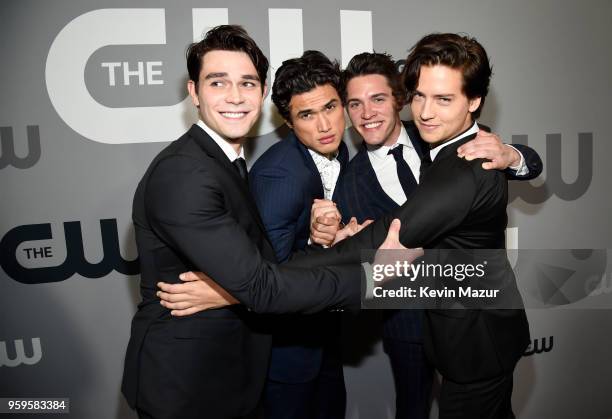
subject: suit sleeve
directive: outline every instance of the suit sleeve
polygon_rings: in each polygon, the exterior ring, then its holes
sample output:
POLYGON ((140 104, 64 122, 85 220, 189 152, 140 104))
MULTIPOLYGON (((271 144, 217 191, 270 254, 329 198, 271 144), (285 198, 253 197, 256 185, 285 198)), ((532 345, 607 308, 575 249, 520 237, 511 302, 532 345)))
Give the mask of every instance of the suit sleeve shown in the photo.
POLYGON ((352 216, 356 217, 359 223, 363 223, 365 221, 357 212, 355 208, 354 202, 359 197, 354 187, 354 176, 348 171, 352 169, 350 167, 346 169, 344 174, 339 179, 335 191, 335 201, 342 216, 342 221, 344 224, 348 224, 352 216))
POLYGON ((250 177, 251 190, 266 230, 267 235, 274 249, 278 261, 282 262, 288 258, 294 247, 299 216, 304 207, 301 193, 302 185, 292 176, 284 170, 277 168, 267 168, 256 171, 250 177))
POLYGON ((509 168, 508 167, 505 171, 507 179, 512 180, 530 180, 535 178, 539 176, 543 169, 543 165, 541 159, 539 155, 535 150, 528 146, 520 144, 512 144, 512 146, 520 152, 525 160, 525 164, 526 164, 529 171, 527 174, 520 176, 516 175, 516 171, 509 168))
MULTIPOLYGON (((295 266, 303 266, 307 263, 330 264, 361 263, 362 259, 361 250, 378 249, 385 239, 391 222, 395 217, 401 220, 400 240, 403 245, 409 248, 425 247, 437 240, 459 225, 469 213, 478 189, 478 182, 468 164, 460 159, 455 159, 451 165, 433 167, 424 180, 404 204, 390 214, 380 218, 356 235, 347 239, 331 248, 319 251, 310 249, 294 254, 289 262, 295 266)), ((489 173, 484 176, 500 176, 493 173, 489 173)))
POLYGON ((287 312, 316 312, 331 308, 343 307, 353 309, 360 304, 360 269, 357 265, 310 269, 278 266, 263 259, 257 247, 229 212, 225 204, 224 193, 213 174, 204 167, 202 162, 191 157, 175 155, 160 161, 151 173, 145 194, 145 204, 152 229, 171 247, 186 258, 192 266, 208 275, 243 304, 258 312, 280 313, 287 312))

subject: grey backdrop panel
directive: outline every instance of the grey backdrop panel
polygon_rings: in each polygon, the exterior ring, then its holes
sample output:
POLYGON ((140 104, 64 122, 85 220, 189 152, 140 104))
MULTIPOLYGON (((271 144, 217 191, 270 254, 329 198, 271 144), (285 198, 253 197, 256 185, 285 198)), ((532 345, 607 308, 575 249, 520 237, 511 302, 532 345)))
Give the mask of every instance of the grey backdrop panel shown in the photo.
MULTIPOLYGON (((3 312, 0 331, 0 397, 70 397, 72 418, 133 418, 118 390, 130 320, 138 301, 136 255, 130 220, 131 201, 135 186, 153 156, 196 120, 192 106, 186 101, 184 49, 210 25, 227 22, 243 24, 268 54, 275 69, 283 59, 316 48, 342 61, 363 50, 387 51, 400 61, 410 46, 426 33, 437 31, 466 32, 478 38, 490 53, 495 73, 482 120, 509 142, 527 142, 542 155, 546 169, 539 180, 511 187, 509 245, 522 248, 611 248, 612 227, 609 218, 612 208, 607 161, 612 152, 608 130, 612 75, 612 4, 607 0, 592 0, 587 2, 529 1, 441 0, 427 3, 412 1, 274 1, 242 2, 230 0, 179 1, 175 2, 132 0, 129 10, 121 1, 102 0, 38 2, 24 0, 3 2, 0 15, 1 96, 0 130, 1 138, 0 173, 2 211, 0 235, 3 239, 0 302, 3 312), (104 254, 103 241, 112 249, 119 248, 121 257, 104 254), (80 248, 86 261, 77 262, 80 248)), ((612 418, 612 365, 607 358, 612 349, 612 310, 574 310, 571 303, 555 309, 530 311, 533 345, 517 369, 513 405, 521 418, 612 418)), ((394 394, 389 365, 374 332, 378 319, 363 315, 359 329, 352 320, 345 325, 348 418, 392 418, 394 394)), ((250 164, 285 131, 267 100, 267 110, 247 149, 250 164)), ((596 291, 604 302, 612 299, 612 278, 605 278, 596 291)), ((346 138, 353 154, 356 137, 349 128, 346 138)))

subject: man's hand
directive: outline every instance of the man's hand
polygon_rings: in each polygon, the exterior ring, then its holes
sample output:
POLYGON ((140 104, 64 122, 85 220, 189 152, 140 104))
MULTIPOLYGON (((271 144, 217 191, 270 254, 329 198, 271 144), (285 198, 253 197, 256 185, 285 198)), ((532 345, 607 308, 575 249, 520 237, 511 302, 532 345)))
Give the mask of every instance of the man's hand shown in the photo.
POLYGON ((171 315, 176 316, 185 316, 209 309, 219 308, 234 304, 240 303, 210 278, 201 272, 185 272, 178 277, 185 283, 179 284, 171 284, 160 282, 156 285, 162 290, 157 292, 157 296, 161 299, 160 304, 165 307, 171 310, 171 315))
POLYGON ((312 242, 320 245, 329 246, 333 244, 336 234, 340 228, 340 223, 342 218, 340 213, 337 208, 335 203, 329 200, 321 199, 315 199, 311 209, 310 228, 310 238, 312 242))
MULTIPOLYGON (((376 253, 373 265, 394 265, 398 262, 402 262, 406 261, 410 264, 416 259, 424 255, 424 252, 422 248, 409 249, 402 245, 399 239, 399 235, 401 227, 401 223, 399 219, 394 219, 390 225, 386 239, 381 245, 376 253)), ((393 278, 387 278, 385 282, 393 278)))
POLYGON ((350 237, 359 232, 364 228, 373 222, 373 220, 367 220, 363 222, 365 223, 359 224, 356 218, 352 217, 347 225, 336 233, 335 238, 332 244, 333 246, 346 238, 350 237))
POLYGON ((490 160, 482 164, 482 168, 487 170, 494 169, 504 170, 509 167, 518 167, 521 161, 521 156, 514 148, 503 143, 498 135, 480 130, 477 135, 476 138, 461 146, 457 150, 458 156, 464 158, 469 161, 479 158, 490 160))
POLYGON ((401 244, 399 239, 399 235, 401 227, 401 221, 398 219, 393 219, 389 227, 387 236, 385 240, 378 249, 381 250, 406 250, 407 248, 401 244))

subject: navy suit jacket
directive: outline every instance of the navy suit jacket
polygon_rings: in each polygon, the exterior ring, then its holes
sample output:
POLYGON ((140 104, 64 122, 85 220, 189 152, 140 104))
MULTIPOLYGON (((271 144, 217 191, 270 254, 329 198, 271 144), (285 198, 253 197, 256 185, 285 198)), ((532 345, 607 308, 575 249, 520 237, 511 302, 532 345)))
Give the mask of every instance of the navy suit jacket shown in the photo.
MULTIPOLYGON (((335 195, 337 203, 345 223, 354 215, 360 224, 368 219, 376 220, 396 209, 400 206, 386 194, 379 183, 367 153, 366 144, 362 143, 359 151, 350 162, 337 186, 335 195)), ((385 320, 383 328, 383 337, 414 342, 420 342, 422 338, 422 321, 423 313, 419 310, 385 310, 385 320)), ((514 171, 510 169, 506 170, 507 179, 526 180, 538 177, 542 170, 542 163, 538 154, 528 146, 518 145, 512 145, 522 153, 530 173, 523 176, 516 176, 514 171)), ((429 150, 429 146, 421 138, 413 121, 402 122, 419 157, 429 150)), ((488 128, 481 125, 483 129, 488 130, 488 128)))
MULTIPOLYGON (((254 164, 249 174, 251 189, 267 234, 279 262, 285 261, 294 251, 303 249, 308 245, 311 207, 315 198, 324 198, 324 190, 319 172, 307 148, 292 133, 268 149, 254 164)), ((291 383, 310 381, 316 377, 321 365, 323 345, 330 340, 337 338, 339 322, 337 313, 321 313, 307 316, 299 315, 289 315, 275 316, 271 321, 274 330, 273 347, 268 377, 276 381, 291 383)), ((348 151, 346 145, 341 141, 338 158, 341 164, 340 177, 348 162, 348 151)))

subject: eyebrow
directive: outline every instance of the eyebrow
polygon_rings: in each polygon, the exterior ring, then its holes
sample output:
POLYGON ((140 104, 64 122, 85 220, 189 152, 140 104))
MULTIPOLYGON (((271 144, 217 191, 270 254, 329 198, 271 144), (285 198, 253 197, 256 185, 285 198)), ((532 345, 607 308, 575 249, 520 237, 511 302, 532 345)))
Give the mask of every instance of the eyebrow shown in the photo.
POLYGON ((205 76, 205 80, 213 79, 214 78, 218 78, 227 77, 228 73, 224 72, 219 72, 215 73, 210 73, 205 76))
MULTIPOLYGON (((432 96, 435 98, 441 98, 445 97, 451 98, 455 97, 455 94, 450 94, 436 94, 432 96)), ((414 93, 417 94, 424 96, 426 96, 425 94, 417 89, 414 93)))
MULTIPOLYGON (((298 112, 296 116, 298 116, 298 117, 303 115, 312 113, 316 112, 313 109, 309 108, 310 109, 305 109, 298 112)), ((338 99, 334 98, 335 99, 332 99, 321 107, 320 109, 323 110, 329 106, 333 104, 338 103, 338 99)))
MULTIPOLYGON (((390 97, 390 95, 386 93, 382 92, 378 93, 377 93, 370 96, 370 99, 374 98, 385 97, 390 97)), ((355 103, 353 102, 361 103, 361 100, 357 98, 348 98, 347 101, 347 103, 355 103)))
POLYGON ((371 96, 371 98, 388 97, 389 97, 389 94, 382 92, 378 93, 377 93, 371 96))
MULTIPOLYGON (((205 76, 205 80, 209 80, 210 79, 227 77, 229 73, 225 72, 216 72, 214 73, 210 73, 205 76)), ((245 74, 247 75, 242 75, 241 78, 247 80, 251 80, 260 81, 259 77, 257 75, 249 74, 245 74)))

